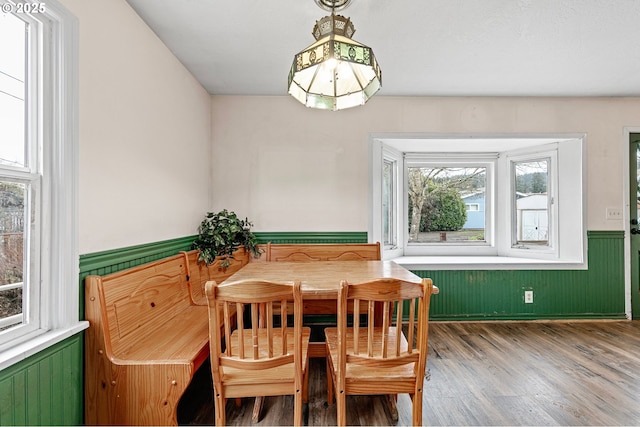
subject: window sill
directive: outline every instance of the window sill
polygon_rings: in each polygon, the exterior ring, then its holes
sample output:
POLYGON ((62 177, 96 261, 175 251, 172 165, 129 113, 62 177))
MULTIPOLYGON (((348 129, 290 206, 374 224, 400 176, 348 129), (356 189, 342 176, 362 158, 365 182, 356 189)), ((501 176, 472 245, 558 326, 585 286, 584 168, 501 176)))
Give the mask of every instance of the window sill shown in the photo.
POLYGON ((81 321, 76 324, 69 327, 46 332, 6 350, 0 352, 0 371, 10 366, 42 351, 53 345, 58 343, 88 328, 89 322, 85 321, 81 321))
POLYGON ((496 256, 403 256, 390 259, 398 264, 410 270, 587 270, 587 262, 565 261, 561 260, 555 261, 539 259, 496 256))

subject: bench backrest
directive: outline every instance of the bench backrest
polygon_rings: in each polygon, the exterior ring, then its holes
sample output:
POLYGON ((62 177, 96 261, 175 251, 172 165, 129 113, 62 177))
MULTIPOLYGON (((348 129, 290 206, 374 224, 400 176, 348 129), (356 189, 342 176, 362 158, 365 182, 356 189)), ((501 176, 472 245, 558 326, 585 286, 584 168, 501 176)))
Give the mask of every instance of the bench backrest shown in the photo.
POLYGON ((234 254, 234 258, 229 260, 231 265, 223 268, 220 261, 216 261, 208 266, 204 261, 198 261, 199 254, 199 250, 194 250, 184 253, 188 260, 188 274, 190 285, 191 296, 195 304, 202 305, 207 305, 205 290, 205 285, 207 281, 213 281, 221 283, 248 263, 253 257, 247 252, 243 248, 239 248, 234 254))
POLYGON ((369 244, 271 244, 267 244, 267 261, 276 262, 281 262, 285 261, 292 262, 333 261, 372 261, 381 259, 380 246, 380 242, 369 244))
POLYGON ((110 351, 115 355, 121 354, 137 344, 140 338, 156 332, 170 319, 191 305, 186 260, 184 253, 103 276, 87 276, 85 283, 88 294, 95 295, 101 299, 101 312, 106 344, 111 346, 110 351))

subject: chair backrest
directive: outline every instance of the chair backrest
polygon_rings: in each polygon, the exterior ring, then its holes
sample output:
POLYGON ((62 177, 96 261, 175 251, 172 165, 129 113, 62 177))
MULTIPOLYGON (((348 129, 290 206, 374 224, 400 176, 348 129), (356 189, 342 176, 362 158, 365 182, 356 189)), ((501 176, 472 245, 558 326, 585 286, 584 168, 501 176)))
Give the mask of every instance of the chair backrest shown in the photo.
POLYGON ((416 378, 423 378, 427 358, 428 320, 430 297, 433 291, 432 279, 423 279, 421 283, 408 282, 396 279, 383 279, 350 285, 347 281, 342 281, 338 297, 338 336, 341 352, 339 356, 340 374, 345 375, 347 363, 361 364, 385 369, 413 362, 416 378), (347 335, 347 327, 353 327, 353 335, 347 335), (406 340, 402 339, 403 325, 406 330, 406 340), (351 312, 355 313, 350 320, 346 315, 351 312), (361 311, 361 307, 366 307, 366 312, 361 311), (349 347, 347 340, 353 340, 349 347), (347 347, 354 350, 347 351, 347 347))
MULTIPOLYGON (((301 372, 302 338, 302 298, 300 282, 288 283, 278 283, 263 281, 243 281, 219 287, 215 281, 206 282, 206 293, 209 309, 211 366, 215 387, 222 388, 224 367, 229 367, 255 371, 271 368, 295 362, 295 372, 301 372), (287 305, 293 305, 293 337, 288 339, 287 310, 287 305), (245 311, 250 315, 250 325, 245 325, 245 311), (274 324, 274 316, 279 315, 281 321, 274 324), (276 306, 279 313, 273 313, 276 306)), ((299 380, 301 385, 302 378, 295 378, 299 380)))
POLYGON ((303 262, 326 261, 373 261, 381 259, 380 244, 381 243, 354 244, 274 244, 268 243, 266 251, 267 253, 267 261, 278 262, 303 262))

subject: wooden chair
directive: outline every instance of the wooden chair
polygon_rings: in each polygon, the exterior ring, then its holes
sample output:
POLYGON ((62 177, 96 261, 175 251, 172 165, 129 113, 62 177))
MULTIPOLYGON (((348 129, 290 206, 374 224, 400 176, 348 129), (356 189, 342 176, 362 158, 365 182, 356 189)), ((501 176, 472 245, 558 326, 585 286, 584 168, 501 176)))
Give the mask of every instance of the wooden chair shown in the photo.
POLYGON ((225 425, 225 407, 227 398, 288 395, 294 395, 294 425, 302 425, 302 403, 307 400, 308 374, 308 347, 310 332, 309 328, 302 327, 302 298, 300 281, 290 284, 259 281, 247 281, 221 286, 214 281, 205 283, 209 312, 210 356, 214 390, 215 425, 225 425), (293 328, 287 326, 287 306, 293 302, 293 328), (245 329, 244 312, 248 310, 252 324, 245 329), (232 330, 233 312, 237 312, 236 329, 232 330), (275 301, 279 304, 280 312, 275 314, 273 308, 275 301), (274 323, 274 316, 279 316, 279 326, 274 323), (224 329, 224 337, 219 333, 224 329))
POLYGON ((412 420, 414 425, 422 425, 422 395, 428 347, 428 319, 430 295, 439 292, 430 279, 423 279, 421 284, 392 279, 381 279, 371 282, 352 284, 342 281, 338 297, 338 327, 325 329, 327 357, 328 402, 332 403, 335 395, 337 410, 337 425, 346 425, 346 395, 390 395, 408 392, 413 402, 412 420), (382 326, 376 326, 374 321, 375 307, 382 310, 382 326), (364 301, 368 309, 365 314, 358 309, 364 301), (347 317, 350 304, 355 315, 347 317), (407 336, 402 331, 405 316, 407 336))

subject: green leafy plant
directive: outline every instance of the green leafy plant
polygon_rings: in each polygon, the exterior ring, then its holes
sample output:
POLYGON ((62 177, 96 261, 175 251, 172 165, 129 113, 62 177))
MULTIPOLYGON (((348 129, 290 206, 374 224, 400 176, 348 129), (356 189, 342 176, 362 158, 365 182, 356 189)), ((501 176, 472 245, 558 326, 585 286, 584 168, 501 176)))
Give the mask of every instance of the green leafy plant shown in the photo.
POLYGON ((193 244, 193 248, 200 250, 199 260, 204 261, 207 265, 212 264, 218 257, 221 262, 221 267, 225 268, 230 265, 230 260, 234 258, 233 254, 241 245, 257 259, 260 255, 261 251, 257 246, 257 240, 255 236, 251 231, 252 223, 246 218, 243 220, 238 218, 235 212, 229 212, 225 209, 217 213, 208 212, 198 228, 199 234, 193 244))

